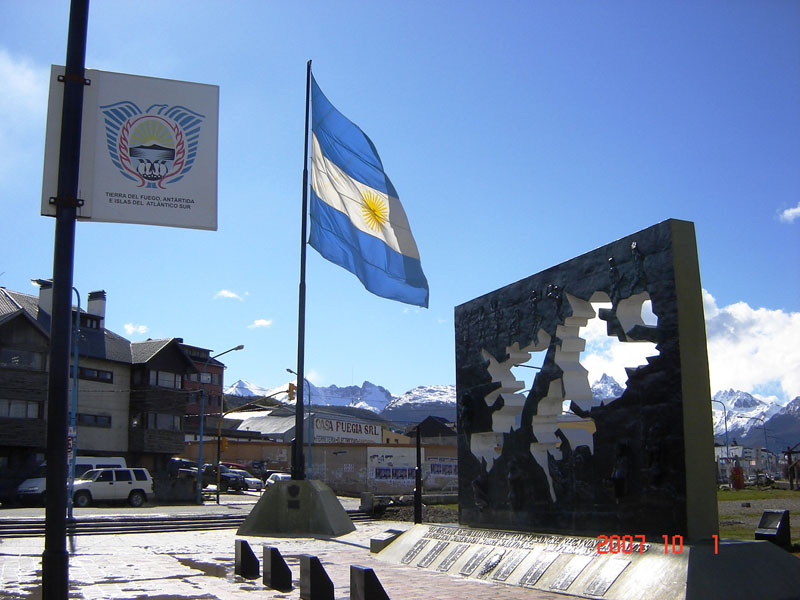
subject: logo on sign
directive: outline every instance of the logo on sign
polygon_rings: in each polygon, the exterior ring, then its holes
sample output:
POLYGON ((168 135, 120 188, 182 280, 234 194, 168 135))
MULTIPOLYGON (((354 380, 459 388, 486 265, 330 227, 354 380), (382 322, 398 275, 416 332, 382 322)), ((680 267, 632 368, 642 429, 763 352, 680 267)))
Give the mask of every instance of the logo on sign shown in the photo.
POLYGON ((140 187, 166 189, 167 185, 178 182, 191 171, 197 154, 200 132, 205 117, 182 106, 152 105, 144 112, 133 102, 124 101, 100 107, 105 120, 107 150, 112 161, 123 176, 133 181, 140 187))

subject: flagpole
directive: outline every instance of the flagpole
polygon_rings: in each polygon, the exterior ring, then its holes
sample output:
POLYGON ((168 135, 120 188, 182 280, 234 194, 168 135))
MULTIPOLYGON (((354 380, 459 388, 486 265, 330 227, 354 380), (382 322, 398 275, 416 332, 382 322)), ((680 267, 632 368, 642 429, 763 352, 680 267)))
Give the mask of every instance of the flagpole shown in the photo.
POLYGON ((291 476, 295 480, 304 480, 306 476, 304 467, 303 446, 304 390, 305 384, 304 365, 306 291, 306 249, 308 198, 308 151, 310 100, 311 59, 307 63, 305 118, 304 141, 304 158, 302 192, 302 205, 299 294, 298 307, 298 332, 296 397, 295 436, 292 452, 291 476))

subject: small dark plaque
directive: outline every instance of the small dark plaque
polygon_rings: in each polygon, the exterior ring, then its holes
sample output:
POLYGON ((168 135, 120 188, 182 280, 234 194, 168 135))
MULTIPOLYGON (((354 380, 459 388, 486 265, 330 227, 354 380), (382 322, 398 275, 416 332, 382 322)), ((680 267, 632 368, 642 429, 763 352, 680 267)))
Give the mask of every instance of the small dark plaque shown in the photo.
POLYGON ((425 539, 419 539, 414 545, 406 554, 400 561, 404 564, 409 564, 421 551, 429 542, 431 540, 425 539))
POLYGON ((596 596, 604 596, 611 586, 622 572, 630 563, 630 561, 624 560, 609 560, 600 570, 600 571, 588 585, 584 591, 585 594, 596 596))
POLYGON ((458 544, 447 556, 440 564, 437 568, 438 571, 448 571, 467 549, 469 546, 469 544, 458 544))
POLYGON ((571 585, 587 565, 592 561, 594 557, 581 555, 574 555, 560 572, 554 583, 550 587, 557 590, 566 591, 571 585))
POLYGON ((553 552, 541 552, 534 563, 520 580, 520 584, 524 587, 533 587, 554 561, 560 554, 553 552))
POLYGON ((449 542, 439 541, 435 545, 419 562, 417 566, 424 568, 429 567, 432 563, 444 550, 449 544, 449 542))
POLYGON ((471 575, 489 554, 493 549, 489 547, 480 547, 473 555, 461 571, 460 574, 467 576, 471 575))
POLYGON ((506 581, 511 574, 529 553, 527 550, 514 550, 503 560, 500 566, 492 577, 493 580, 502 581, 506 581))
POLYGON ((300 509, 300 501, 298 500, 290 500, 292 499, 288 500, 288 509, 296 509, 294 510, 300 509))

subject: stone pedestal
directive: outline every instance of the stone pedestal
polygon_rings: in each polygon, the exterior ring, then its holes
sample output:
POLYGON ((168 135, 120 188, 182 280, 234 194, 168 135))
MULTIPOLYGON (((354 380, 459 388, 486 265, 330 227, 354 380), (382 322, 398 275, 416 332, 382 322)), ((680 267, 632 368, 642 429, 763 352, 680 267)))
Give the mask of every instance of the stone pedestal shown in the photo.
POLYGON ((315 535, 338 536, 356 530, 349 516, 332 490, 322 482, 314 480, 289 480, 277 482, 268 487, 238 530, 236 535, 247 536, 315 535))

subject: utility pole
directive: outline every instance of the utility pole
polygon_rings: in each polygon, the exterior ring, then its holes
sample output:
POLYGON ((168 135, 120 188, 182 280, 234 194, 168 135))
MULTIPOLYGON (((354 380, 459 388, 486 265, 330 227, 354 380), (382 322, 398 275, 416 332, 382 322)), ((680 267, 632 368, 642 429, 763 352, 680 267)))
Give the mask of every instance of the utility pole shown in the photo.
POLYGON ((78 199, 79 163, 84 86, 88 84, 84 77, 89 1, 85 0, 71 0, 65 71, 62 81, 64 85, 59 156, 57 195, 50 200, 56 207, 48 385, 47 440, 47 456, 45 546, 42 558, 42 590, 44 598, 66 600, 68 596, 69 556, 66 547, 67 473, 67 427, 71 322, 71 304, 73 283, 74 251, 77 208, 82 202, 78 199))

